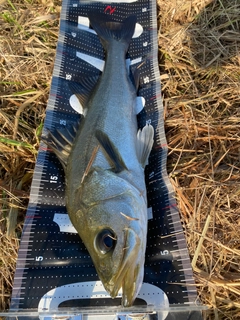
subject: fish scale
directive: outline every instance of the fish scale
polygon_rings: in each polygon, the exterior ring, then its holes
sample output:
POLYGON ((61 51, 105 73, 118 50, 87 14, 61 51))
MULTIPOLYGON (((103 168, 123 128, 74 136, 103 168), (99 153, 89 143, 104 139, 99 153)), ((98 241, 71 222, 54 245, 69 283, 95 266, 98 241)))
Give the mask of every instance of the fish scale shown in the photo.
MULTIPOLYGON (((77 58, 77 52, 82 52, 103 60, 103 50, 96 35, 83 30, 88 10, 97 10, 108 13, 115 8, 112 14, 115 19, 120 21, 127 16, 135 14, 144 31, 140 37, 132 40, 129 52, 131 59, 141 59, 139 95, 144 97, 146 101, 145 109, 138 115, 138 126, 142 127, 148 122, 155 127, 155 143, 145 171, 150 218, 148 222, 148 230, 143 291, 136 300, 136 311, 142 311, 141 306, 146 296, 150 296, 149 305, 162 290, 173 308, 179 306, 178 319, 201 319, 201 314, 194 305, 197 296, 188 253, 173 190, 166 172, 167 143, 164 132, 163 116, 157 55, 158 45, 156 26, 156 7, 153 1, 140 1, 127 3, 107 3, 66 0, 62 5, 60 32, 44 129, 61 128, 75 123, 77 118, 81 119, 80 115, 69 106, 69 99, 72 93, 66 82, 77 81, 84 76, 100 74, 98 69, 86 62, 77 58), (152 294, 146 282, 157 288, 152 294)), ((59 300, 59 306, 77 308, 88 305, 93 307, 89 313, 72 311, 73 315, 78 314, 79 319, 91 319, 91 313, 97 313, 96 319, 115 319, 119 313, 119 319, 130 317, 126 311, 121 314, 116 310, 105 309, 105 316, 100 316, 97 307, 102 305, 115 307, 119 305, 120 297, 114 300, 110 299, 99 283, 97 274, 87 250, 67 218, 64 197, 65 190, 63 169, 54 155, 48 151, 45 144, 41 143, 35 168, 29 204, 19 251, 10 309, 13 314, 17 313, 21 318, 39 319, 39 312, 46 312, 46 318, 51 317, 53 300, 59 300), (86 286, 100 288, 91 300, 86 286), (45 295, 55 289, 57 294, 53 293, 50 300, 45 295), (78 285, 79 291, 73 290, 78 285), (44 301, 44 309, 40 301, 44 301)), ((161 302, 154 310, 164 309, 168 305, 161 302)), ((159 313, 159 319, 166 318, 166 314, 159 313)), ((168 320, 173 318, 172 312, 168 311, 168 320)), ((132 64, 132 69, 137 67, 132 64)))

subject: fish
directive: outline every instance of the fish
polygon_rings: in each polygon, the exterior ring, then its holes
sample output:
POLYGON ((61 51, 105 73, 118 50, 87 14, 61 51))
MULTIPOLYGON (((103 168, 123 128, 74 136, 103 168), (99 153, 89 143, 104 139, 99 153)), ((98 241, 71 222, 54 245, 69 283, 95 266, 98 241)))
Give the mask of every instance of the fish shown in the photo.
POLYGON ((67 211, 72 223, 90 254, 98 275, 104 287, 111 297, 115 298, 122 288, 122 307, 130 307, 136 298, 142 285, 144 274, 144 267, 147 236, 147 197, 144 171, 153 145, 154 137, 154 127, 150 124, 146 124, 142 129, 138 129, 136 110, 138 85, 126 64, 126 57, 136 24, 136 16, 130 16, 120 22, 116 22, 106 14, 89 13, 90 24, 97 34, 105 52, 105 65, 102 73, 96 81, 90 78, 75 85, 76 94, 84 109, 84 116, 79 125, 71 128, 59 129, 49 133, 43 140, 56 155, 64 168, 66 189, 65 194, 67 211), (85 88, 88 94, 81 94, 79 86, 85 88))

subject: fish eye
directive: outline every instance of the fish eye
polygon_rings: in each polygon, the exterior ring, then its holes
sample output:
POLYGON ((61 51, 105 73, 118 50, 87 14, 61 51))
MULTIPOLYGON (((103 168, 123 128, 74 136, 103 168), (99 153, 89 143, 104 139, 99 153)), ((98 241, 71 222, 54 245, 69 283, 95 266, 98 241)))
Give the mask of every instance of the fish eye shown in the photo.
POLYGON ((97 235, 95 240, 96 246, 99 251, 104 254, 114 249, 114 248, 116 244, 116 237, 112 231, 113 230, 105 229, 104 229, 97 235))

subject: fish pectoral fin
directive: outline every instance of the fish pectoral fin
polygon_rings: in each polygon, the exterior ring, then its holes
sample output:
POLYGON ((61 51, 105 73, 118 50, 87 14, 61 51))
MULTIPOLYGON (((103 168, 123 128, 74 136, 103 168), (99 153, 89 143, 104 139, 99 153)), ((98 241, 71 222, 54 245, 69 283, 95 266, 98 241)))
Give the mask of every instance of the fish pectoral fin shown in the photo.
POLYGON ((87 77, 83 78, 78 82, 69 81, 68 83, 69 87, 73 94, 75 94, 83 108, 86 108, 87 102, 90 96, 92 91, 96 85, 96 84, 98 80, 99 76, 94 76, 90 77, 87 77))
POLYGON ((152 125, 148 124, 146 124, 141 131, 139 128, 137 135, 137 154, 139 161, 142 165, 144 168, 148 163, 148 158, 152 148, 154 140, 153 141, 154 135, 154 130, 152 125))
POLYGON ((107 135, 107 134, 103 132, 100 130, 96 130, 96 131, 95 135, 101 146, 107 155, 108 156, 108 160, 111 166, 113 166, 115 172, 117 173, 123 171, 124 169, 128 170, 128 169, 122 158, 117 149, 110 139, 107 135))
POLYGON ((72 148, 73 142, 75 138, 77 130, 77 125, 71 125, 73 126, 63 127, 65 128, 56 129, 52 132, 49 131, 47 136, 46 137, 42 137, 43 142, 46 143, 49 148, 55 153, 62 165, 65 171, 67 164, 68 158, 72 148))

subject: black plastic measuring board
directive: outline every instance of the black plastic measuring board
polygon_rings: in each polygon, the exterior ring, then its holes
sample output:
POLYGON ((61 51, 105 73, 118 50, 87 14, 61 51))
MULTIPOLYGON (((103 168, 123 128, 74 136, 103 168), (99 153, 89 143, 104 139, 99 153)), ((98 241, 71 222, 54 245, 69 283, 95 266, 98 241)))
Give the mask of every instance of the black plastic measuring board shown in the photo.
POLYGON ((128 16, 133 14, 137 16, 137 24, 127 57, 132 72, 137 66, 140 72, 140 88, 138 94, 145 103, 145 107, 138 115, 138 127, 143 127, 147 122, 153 125, 155 132, 155 141, 145 173, 148 197, 148 232, 144 281, 140 292, 132 309, 124 309, 120 308, 121 292, 115 300, 109 297, 99 280, 89 254, 68 218, 64 198, 64 170, 54 154, 46 148, 45 144, 41 142, 31 190, 30 200, 22 236, 13 288, 10 311, 22 319, 51 319, 54 314, 63 316, 64 311, 69 318, 75 315, 76 319, 131 319, 130 313, 145 310, 152 310, 154 314, 148 315, 148 319, 201 319, 201 313, 195 304, 197 295, 185 240, 173 191, 166 172, 167 145, 164 130, 160 83, 157 54, 158 50, 156 7, 155 1, 147 0, 101 1, 63 0, 57 52, 45 122, 44 132, 73 124, 81 120, 78 103, 69 85, 70 81, 78 82, 80 78, 100 75, 104 64, 104 52, 96 33, 90 28, 87 16, 88 11, 96 10, 111 16, 115 21, 121 21, 128 16))

